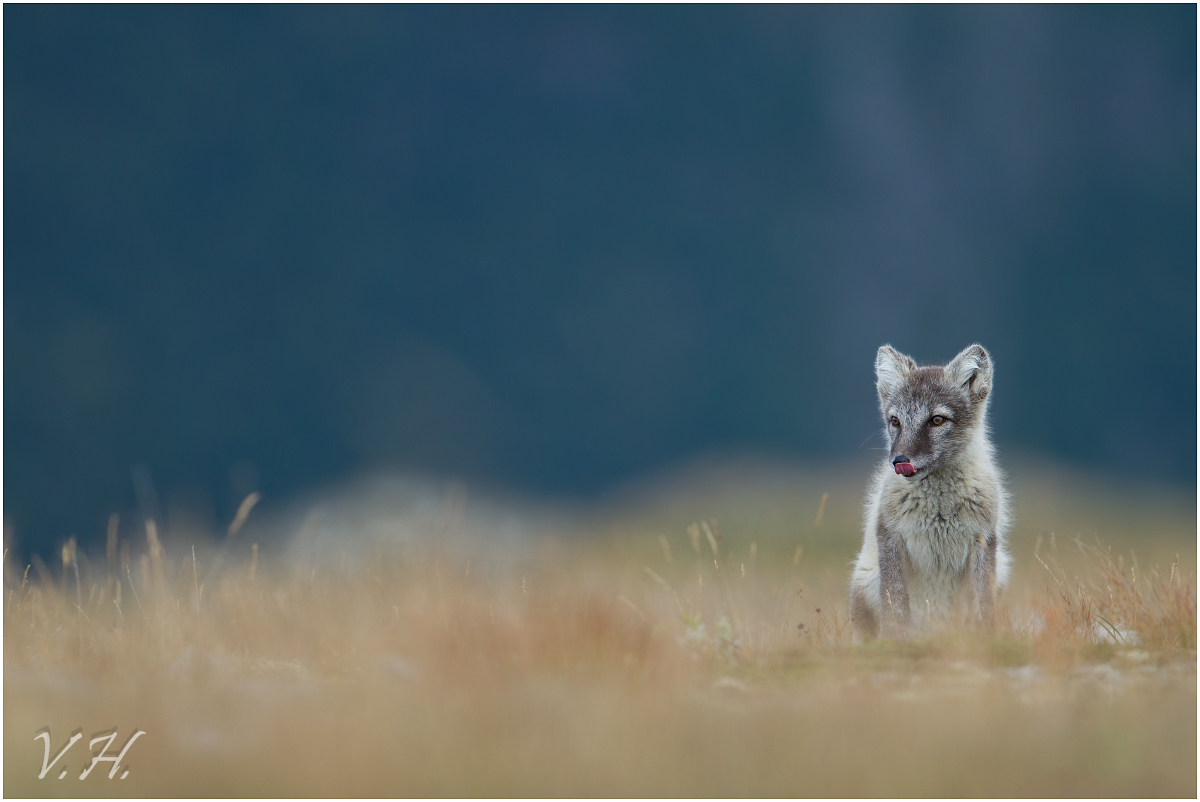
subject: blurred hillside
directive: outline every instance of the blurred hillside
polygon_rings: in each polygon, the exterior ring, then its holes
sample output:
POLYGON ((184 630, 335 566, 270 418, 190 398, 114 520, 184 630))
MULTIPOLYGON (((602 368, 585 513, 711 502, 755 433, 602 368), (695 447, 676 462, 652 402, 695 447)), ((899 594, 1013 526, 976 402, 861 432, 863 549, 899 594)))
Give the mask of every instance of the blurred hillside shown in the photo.
MULTIPOLYGON (((702 460, 613 488, 582 503, 566 503, 554 496, 519 496, 405 474, 382 474, 354 479, 271 509, 255 508, 225 554, 228 559, 248 560, 255 542, 265 557, 281 558, 299 572, 364 568, 381 549, 439 549, 461 561, 508 568, 546 549, 573 548, 588 542, 615 544, 626 558, 659 566, 664 560, 690 566, 695 546, 686 530, 697 521, 711 522, 726 559, 763 570, 800 572, 844 593, 850 565, 862 544, 863 499, 875 463, 870 459, 829 462, 822 465, 731 456, 702 460)), ((1100 542, 1123 560, 1167 567, 1178 557, 1186 567, 1196 561, 1196 498, 1194 490, 1131 484, 1014 454, 1005 460, 1013 521, 1007 539, 1018 579, 1048 582, 1034 553, 1055 553, 1069 567, 1080 562, 1076 539, 1089 546, 1100 542)), ((188 573, 193 545, 203 565, 223 538, 223 528, 205 529, 197 519, 179 518, 160 529, 169 562, 183 560, 182 572, 188 573)), ((146 549, 146 534, 137 519, 120 523, 119 537, 130 542, 133 556, 146 549)))
POLYGON ((263 491, 265 512, 331 483, 374 470, 408 470, 526 494, 581 500, 714 451, 843 461, 875 445, 874 349, 886 341, 924 362, 943 362, 974 340, 987 345, 998 364, 993 424, 1000 445, 1094 470, 1113 466, 1138 486, 1194 484, 1196 459, 1196 8, 1182 7, 235 7, 5 6, 4 69, 4 512, 23 550, 50 554, 68 534, 98 546, 111 511, 131 523, 146 513, 216 531, 250 490, 263 491))

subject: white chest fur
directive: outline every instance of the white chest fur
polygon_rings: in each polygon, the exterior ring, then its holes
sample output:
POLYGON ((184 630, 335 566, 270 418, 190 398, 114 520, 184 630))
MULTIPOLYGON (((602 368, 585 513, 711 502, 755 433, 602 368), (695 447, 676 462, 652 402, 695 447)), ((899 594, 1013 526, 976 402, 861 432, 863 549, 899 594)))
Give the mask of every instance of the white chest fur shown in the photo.
POLYGON ((913 480, 894 475, 883 482, 881 511, 884 525, 903 540, 907 557, 905 571, 912 613, 918 624, 929 612, 941 613, 947 610, 966 578, 973 546, 981 547, 995 524, 997 503, 994 480, 971 471, 947 470, 913 480))

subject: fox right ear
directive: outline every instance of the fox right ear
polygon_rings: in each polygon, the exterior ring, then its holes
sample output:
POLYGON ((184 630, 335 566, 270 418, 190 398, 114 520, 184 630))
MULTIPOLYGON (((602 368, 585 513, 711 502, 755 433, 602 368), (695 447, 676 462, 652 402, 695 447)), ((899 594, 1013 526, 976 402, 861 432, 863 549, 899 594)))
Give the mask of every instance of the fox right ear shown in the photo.
POLYGON ((981 345, 975 344, 966 348, 948 364, 944 368, 946 379, 953 384, 967 389, 974 398, 981 400, 986 398, 991 388, 993 372, 992 362, 988 353, 981 345))
POLYGON ((884 345, 878 349, 875 366, 877 381, 877 390, 882 401, 888 398, 897 385, 905 379, 911 371, 916 368, 916 363, 911 357, 901 354, 889 345, 884 345))

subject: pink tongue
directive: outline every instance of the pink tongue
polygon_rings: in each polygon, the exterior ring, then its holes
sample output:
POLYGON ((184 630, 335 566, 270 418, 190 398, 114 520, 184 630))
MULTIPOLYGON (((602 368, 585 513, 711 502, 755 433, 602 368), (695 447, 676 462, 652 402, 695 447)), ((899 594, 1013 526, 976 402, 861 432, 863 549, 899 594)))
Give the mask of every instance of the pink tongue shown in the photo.
POLYGON ((896 463, 894 467, 897 474, 906 476, 914 474, 916 470, 911 463, 904 462, 902 463, 896 463))

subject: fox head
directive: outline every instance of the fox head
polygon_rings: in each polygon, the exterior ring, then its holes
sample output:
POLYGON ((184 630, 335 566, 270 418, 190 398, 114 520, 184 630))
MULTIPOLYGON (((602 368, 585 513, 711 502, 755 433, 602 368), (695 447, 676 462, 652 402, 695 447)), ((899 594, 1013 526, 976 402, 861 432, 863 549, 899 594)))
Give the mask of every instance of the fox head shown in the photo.
POLYGON ((983 422, 985 407, 992 385, 993 367, 988 352, 976 343, 966 348, 947 365, 918 367, 913 359, 886 345, 879 348, 876 360, 877 388, 890 447, 889 460, 900 474, 911 480, 927 474, 948 463, 968 444, 983 422))

